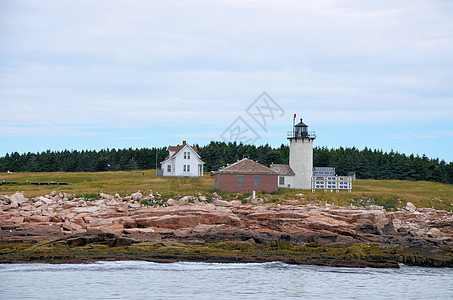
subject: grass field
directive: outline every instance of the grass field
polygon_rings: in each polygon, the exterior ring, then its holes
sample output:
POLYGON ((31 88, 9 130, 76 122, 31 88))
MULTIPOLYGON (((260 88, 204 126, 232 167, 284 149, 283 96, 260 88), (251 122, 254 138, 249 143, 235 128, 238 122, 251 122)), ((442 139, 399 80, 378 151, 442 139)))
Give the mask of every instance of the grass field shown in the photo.
MULTIPOLYGON (((84 172, 67 173, 63 172, 41 173, 0 173, 0 181, 16 181, 24 184, 7 185, 0 185, 0 194, 10 195, 18 191, 23 191, 28 198, 47 194, 54 190, 79 195, 103 192, 109 194, 118 194, 126 196, 139 190, 147 194, 151 190, 159 193, 166 198, 174 196, 200 193, 204 194, 214 192, 214 181, 206 172, 203 178, 179 178, 157 177, 155 170, 146 170, 142 171, 131 171, 101 172, 96 173, 84 172), (27 180, 31 182, 69 182, 73 185, 37 185, 25 184, 27 180)), ((342 191, 338 193, 319 191, 312 193, 307 190, 301 190, 281 189, 278 193, 266 194, 257 194, 270 202, 280 203, 284 199, 299 199, 303 198, 302 203, 317 202, 334 204, 342 206, 346 206, 351 204, 364 206, 373 204, 381 205, 390 210, 405 206, 407 202, 412 202, 418 207, 431 207, 449 211, 453 210, 453 185, 429 182, 419 182, 388 180, 357 180, 353 185, 353 192, 342 191)), ((226 199, 245 199, 250 193, 219 193, 226 199)))

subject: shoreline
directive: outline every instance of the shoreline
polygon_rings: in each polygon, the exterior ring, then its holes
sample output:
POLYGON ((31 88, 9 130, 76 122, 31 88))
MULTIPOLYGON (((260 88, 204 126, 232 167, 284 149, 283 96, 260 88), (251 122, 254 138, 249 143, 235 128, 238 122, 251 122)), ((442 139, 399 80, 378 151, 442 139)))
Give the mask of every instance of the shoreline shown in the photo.
POLYGON ((242 260, 244 261, 232 260, 213 259, 205 260, 189 260, 169 259, 167 260, 157 259, 99 259, 97 260, 92 259, 88 260, 81 260, 59 261, 0 261, 0 264, 10 265, 15 264, 48 264, 52 265, 71 264, 88 264, 100 262, 130 262, 134 261, 139 262, 149 262, 162 264, 183 263, 202 263, 231 264, 274 263, 279 263, 291 265, 297 265, 318 266, 344 268, 368 268, 391 269, 399 269, 401 264, 409 267, 444 268, 442 267, 425 266, 411 265, 406 265, 402 263, 394 262, 388 264, 378 265, 370 265, 366 264, 362 265, 354 264, 335 263, 331 264, 318 264, 296 263, 288 261, 274 260, 262 260, 258 261, 252 260, 242 260))
POLYGON ((453 213, 429 208, 418 208, 409 202, 403 211, 386 211, 383 207, 372 205, 367 207, 302 204, 294 200, 285 205, 272 203, 244 204, 237 200, 226 201, 214 192, 209 200, 206 196, 182 196, 152 206, 143 204, 143 200, 154 201, 151 197, 137 193, 124 197, 101 194, 101 199, 90 201, 55 192, 49 195, 26 199, 22 193, 17 193, 12 196, 0 196, 0 262, 6 263, 23 262, 46 262, 57 263, 108 260, 139 260, 161 262, 190 261, 207 262, 264 262, 279 261, 284 263, 349 267, 398 267, 399 262, 410 265, 437 267, 453 267, 453 213))
POLYGON ((244 242, 233 242, 227 241, 196 243, 191 243, 174 241, 154 242, 139 242, 126 246, 110 246, 106 244, 91 243, 81 246, 70 246, 67 241, 60 240, 41 243, 16 242, 12 243, 0 242, 0 263, 8 264, 15 263, 49 263, 53 264, 72 263, 91 263, 97 261, 146 261, 160 263, 188 262, 223 263, 254 263, 277 262, 299 265, 310 265, 361 268, 367 267, 378 268, 398 268, 401 263, 410 266, 437 267, 453 267, 453 258, 451 254, 451 249, 443 249, 413 248, 407 249, 397 246, 385 247, 375 244, 365 244, 343 245, 296 244, 284 241, 262 244, 252 244, 244 242))

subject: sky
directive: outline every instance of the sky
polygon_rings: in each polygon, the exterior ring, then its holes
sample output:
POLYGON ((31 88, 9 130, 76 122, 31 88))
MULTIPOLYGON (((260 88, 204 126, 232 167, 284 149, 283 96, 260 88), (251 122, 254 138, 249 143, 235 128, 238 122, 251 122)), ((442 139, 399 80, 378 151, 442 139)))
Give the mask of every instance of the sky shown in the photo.
POLYGON ((276 1, 238 0, 160 1, 64 0, 0 0, 0 154, 71 150, 88 150, 161 147, 183 143, 204 145, 212 141, 230 141, 277 146, 288 143, 287 134, 292 128, 294 114, 316 132, 315 146, 332 148, 349 147, 378 149, 453 161, 453 2, 433 0, 351 1, 334 0, 276 1))

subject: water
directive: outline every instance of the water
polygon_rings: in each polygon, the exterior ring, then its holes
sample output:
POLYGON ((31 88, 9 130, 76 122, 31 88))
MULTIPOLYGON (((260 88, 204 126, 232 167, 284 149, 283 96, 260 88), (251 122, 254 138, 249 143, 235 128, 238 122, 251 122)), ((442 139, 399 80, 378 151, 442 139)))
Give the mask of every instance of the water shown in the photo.
POLYGON ((368 268, 360 269, 294 265, 280 263, 242 264, 188 263, 164 264, 134 261, 124 262, 101 262, 86 264, 0 264, 0 299, 179 299, 292 299, 296 298, 313 299, 453 299, 453 269, 439 269, 401 266, 401 269, 374 269, 368 268))

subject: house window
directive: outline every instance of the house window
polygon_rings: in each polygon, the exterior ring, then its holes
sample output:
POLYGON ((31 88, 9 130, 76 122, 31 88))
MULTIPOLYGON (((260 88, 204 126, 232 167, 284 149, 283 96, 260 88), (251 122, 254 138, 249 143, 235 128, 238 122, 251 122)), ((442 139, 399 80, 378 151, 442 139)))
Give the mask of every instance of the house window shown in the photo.
POLYGON ((167 165, 167 172, 171 172, 171 165, 167 165))
POLYGON ((187 159, 190 159, 190 152, 187 152, 187 159))
POLYGON ((238 186, 243 186, 244 184, 244 176, 240 175, 239 175, 237 179, 238 179, 238 186))
POLYGON ((188 158, 187 157, 187 152, 184 152, 184 159, 188 158))
POLYGON ((285 179, 284 181, 285 177, 281 176, 279 178, 279 185, 284 185, 285 183, 285 179))
POLYGON ((187 172, 190 172, 190 165, 187 165, 187 172))
POLYGON ((186 165, 183 165, 183 172, 186 172, 186 165))
POLYGON ((259 176, 255 176, 254 179, 254 185, 256 186, 260 186, 260 181, 261 177, 259 176))

